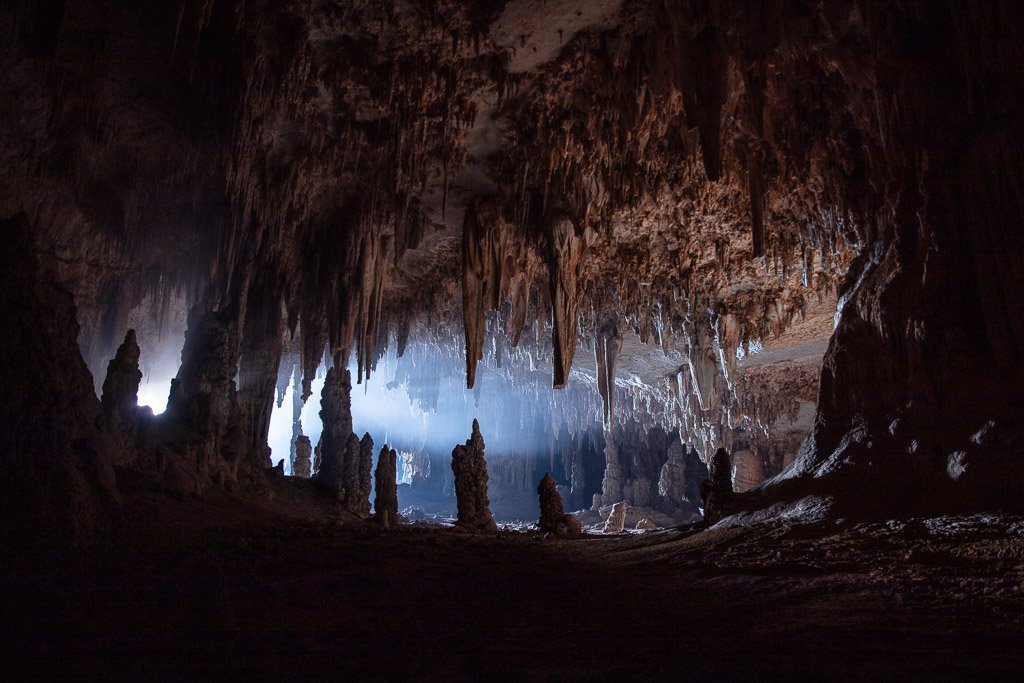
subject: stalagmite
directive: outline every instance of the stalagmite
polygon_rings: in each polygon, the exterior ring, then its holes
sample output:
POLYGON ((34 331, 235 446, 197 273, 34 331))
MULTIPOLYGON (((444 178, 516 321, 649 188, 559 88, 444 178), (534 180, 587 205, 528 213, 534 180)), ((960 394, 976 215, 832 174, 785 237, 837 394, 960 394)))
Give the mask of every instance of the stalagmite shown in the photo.
POLYGON ((487 465, 484 456, 484 443, 477 420, 474 419, 470 439, 463 445, 456 445, 452 452, 451 468, 454 474, 458 513, 456 526, 469 530, 497 531, 497 526, 493 519, 490 509, 487 489, 488 481, 487 465))
POLYGON ((669 445, 667 462, 663 465, 658 482, 658 494, 666 500, 671 506, 680 507, 686 498, 686 472, 685 449, 681 442, 675 440, 669 445))
POLYGON ((352 431, 351 402, 351 377, 349 371, 332 368, 328 371, 322 394, 320 415, 324 428, 318 446, 319 465, 313 477, 315 483, 336 497, 349 511, 361 516, 369 514, 370 475, 372 467, 372 438, 366 433, 361 441, 352 431))
POLYGON ((369 497, 371 492, 371 481, 373 466, 373 440, 369 433, 365 433, 359 443, 359 448, 356 454, 349 453, 348 456, 357 455, 356 477, 346 488, 346 504, 349 510, 363 516, 369 516, 371 508, 369 497))
POLYGON ((623 477, 619 457, 619 452, 615 442, 615 432, 611 429, 605 429, 605 446, 604 450, 605 458, 605 468, 602 483, 602 489, 600 504, 606 505, 621 501, 623 494, 623 477))
POLYGON ((299 435, 296 439, 294 444, 295 456, 292 469, 293 476, 304 478, 310 478, 311 474, 311 458, 312 446, 309 437, 304 435, 299 435))
POLYGON ((240 427, 245 431, 248 441, 246 456, 257 466, 269 467, 271 463, 271 453, 267 442, 271 413, 278 381, 278 372, 282 354, 284 322, 280 308, 280 296, 274 286, 274 278, 266 277, 254 284, 246 299, 244 311, 245 319, 242 331, 236 400, 238 405, 240 427))
POLYGON ((622 338, 618 328, 618 315, 612 315, 605 319, 597 328, 594 345, 596 362, 598 391, 602 399, 604 411, 603 416, 603 423, 609 428, 613 426, 614 418, 615 376, 615 368, 622 342, 622 338))
POLYGON ((701 486, 701 496, 704 509, 704 521, 706 525, 711 525, 723 518, 723 511, 733 495, 731 466, 728 452, 723 448, 719 448, 715 453, 710 463, 708 479, 701 486))
POLYGON ((579 273, 586 247, 584 241, 577 236, 574 224, 567 215, 557 215, 547 222, 547 260, 549 272, 549 286, 552 305, 553 323, 553 386, 560 389, 566 385, 576 349, 580 294, 578 284, 579 273))
POLYGON ((397 452, 386 445, 379 452, 375 476, 375 487, 374 514, 377 522, 386 527, 394 526, 399 523, 397 489, 397 452))
POLYGON ((244 433, 240 430, 235 381, 239 361, 240 349, 237 327, 237 312, 232 306, 214 312, 197 305, 190 313, 178 374, 172 382, 166 413, 168 418, 188 432, 189 436, 175 457, 168 462, 167 484, 179 493, 202 494, 211 482, 233 485, 243 478, 248 482, 262 476, 263 464, 247 461, 243 455, 246 448, 244 433))
POLYGON ((136 440, 138 436, 139 420, 142 414, 137 403, 138 390, 142 375, 139 366, 140 351, 134 330, 129 330, 114 359, 109 362, 101 399, 101 415, 102 427, 118 446, 114 453, 115 463, 121 465, 132 464, 136 458, 136 440))
POLYGON ((539 496, 540 514, 538 525, 540 531, 558 536, 575 536, 582 533, 582 528, 579 521, 572 515, 564 512, 562 500, 557 490, 557 483, 550 473, 546 473, 539 483, 537 491, 539 496))
POLYGON ((626 503, 621 501, 616 503, 612 506, 604 527, 604 533, 621 533, 624 529, 626 514, 626 503))

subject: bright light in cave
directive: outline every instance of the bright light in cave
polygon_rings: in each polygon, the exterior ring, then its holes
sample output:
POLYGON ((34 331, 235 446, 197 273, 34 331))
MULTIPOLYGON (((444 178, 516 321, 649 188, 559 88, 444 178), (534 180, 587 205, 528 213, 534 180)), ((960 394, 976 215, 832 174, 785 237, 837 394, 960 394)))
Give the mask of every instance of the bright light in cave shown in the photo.
MULTIPOLYGON (((449 454, 455 445, 469 438, 474 418, 479 419, 490 454, 527 455, 547 447, 547 435, 534 415, 549 410, 529 394, 516 394, 513 385, 481 368, 477 381, 485 386, 479 393, 465 389, 460 357, 456 372, 444 373, 444 380, 433 379, 434 387, 423 386, 420 376, 397 373, 398 359, 389 353, 379 361, 376 374, 361 384, 353 383, 351 395, 353 428, 358 437, 368 431, 373 438, 375 455, 384 443, 410 456, 415 453, 449 454), (434 395, 434 404, 424 404, 424 396, 434 395)), ((294 387, 290 385, 279 408, 275 402, 272 412, 268 437, 273 463, 285 459, 285 473, 291 473, 289 458, 291 448, 294 387)), ((315 447, 323 430, 319 414, 321 396, 326 370, 321 366, 312 385, 312 394, 303 407, 301 414, 302 431, 315 447)), ((406 484, 411 479, 411 466, 407 466, 401 476, 406 484)), ((357 371, 354 365, 349 368, 354 381, 357 371)), ((549 379, 544 374, 543 383, 545 393, 549 379)))
POLYGON ((150 380, 144 379, 139 387, 137 402, 139 406, 147 406, 152 409, 154 414, 159 414, 165 411, 169 396, 171 378, 157 380, 150 380))

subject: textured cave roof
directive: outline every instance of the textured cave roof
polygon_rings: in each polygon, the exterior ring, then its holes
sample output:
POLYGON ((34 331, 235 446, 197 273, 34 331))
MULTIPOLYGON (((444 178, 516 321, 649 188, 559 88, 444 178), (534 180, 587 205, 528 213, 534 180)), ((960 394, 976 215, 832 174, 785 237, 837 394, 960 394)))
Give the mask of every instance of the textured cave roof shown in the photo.
MULTIPOLYGON (((171 9, 69 4, 49 52, 32 62, 15 51, 5 53, 10 93, 18 102, 3 112, 10 126, 4 179, 20 191, 5 199, 4 210, 28 209, 79 306, 82 348, 93 367, 100 367, 129 323, 139 325, 143 350, 166 343, 165 321, 182 321, 187 307, 242 301, 240 317, 267 317, 283 306, 308 376, 319 362, 323 344, 333 353, 352 353, 369 369, 385 344, 411 329, 416 341, 449 341, 495 304, 514 338, 524 321, 537 320, 544 334, 523 338, 542 357, 565 358, 590 376, 595 330, 612 314, 624 333, 623 371, 653 382, 690 360, 695 330, 709 329, 726 348, 776 338, 820 300, 831 300, 858 242, 852 216, 838 216, 828 174, 850 142, 858 81, 836 66, 828 46, 845 39, 848 64, 859 58, 860 17, 818 5, 795 20, 686 3, 584 1, 438 2, 190 2, 171 9), (467 304, 466 210, 475 213, 483 259, 470 276, 484 298, 467 304), (571 221, 571 257, 556 253, 551 227, 560 215, 571 221), (714 34, 713 73, 690 58, 714 34), (552 284, 569 272, 571 288, 552 284), (846 109, 829 109, 842 96, 846 109)), ((816 354, 830 330, 819 324, 810 343, 816 354)), ((23 31, 16 16, 2 30, 23 31)))

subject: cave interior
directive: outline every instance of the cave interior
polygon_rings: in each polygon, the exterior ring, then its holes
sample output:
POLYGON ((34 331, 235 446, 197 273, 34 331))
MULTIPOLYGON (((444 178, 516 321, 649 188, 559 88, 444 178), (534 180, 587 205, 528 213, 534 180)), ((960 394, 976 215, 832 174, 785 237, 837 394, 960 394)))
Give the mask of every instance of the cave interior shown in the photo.
POLYGON ((579 678, 622 677, 1009 678, 1024 668, 1024 2, 1005 0, 180 0, 168 4, 71 0, 12 0, 0 5, 0 513, 0 658, 11 672, 176 677, 579 678))

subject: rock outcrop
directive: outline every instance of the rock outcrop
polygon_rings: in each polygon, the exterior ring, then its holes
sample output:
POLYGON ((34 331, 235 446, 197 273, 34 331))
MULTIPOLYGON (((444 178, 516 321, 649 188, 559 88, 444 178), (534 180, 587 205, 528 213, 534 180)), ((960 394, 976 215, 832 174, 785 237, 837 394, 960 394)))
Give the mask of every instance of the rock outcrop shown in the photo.
POLYGON ((474 419, 470 439, 464 444, 456 445, 452 452, 451 468, 453 472, 457 504, 457 527, 477 531, 496 531, 497 527, 489 508, 487 467, 484 455, 484 441, 480 431, 478 422, 474 419))
POLYGON ((0 511, 0 550, 46 545, 88 544, 109 524, 120 500, 110 458, 97 424, 102 410, 90 375, 77 345, 79 329, 71 294, 57 282, 55 273, 41 264, 27 216, 20 214, 0 222, 0 313, 5 331, 0 336, 0 381, 3 418, 0 422, 0 511))
POLYGON ((398 510, 397 483, 397 452, 384 444, 379 454, 375 474, 375 488, 374 513, 376 521, 383 526, 388 527, 397 525, 400 521, 398 510))
POLYGON ((271 465, 265 452, 253 453, 244 416, 239 407, 235 383, 241 352, 237 307, 230 306, 211 311, 206 306, 195 306, 189 315, 179 371, 172 381, 157 450, 159 459, 165 469, 163 477, 168 488, 180 494, 203 495, 211 484, 265 491, 264 470, 271 465))
POLYGON ((618 502, 613 504, 610 511, 604 526, 604 533, 621 533, 624 529, 626 518, 626 511, 627 507, 625 502, 618 502))
POLYGON ((547 472, 540 482, 537 489, 539 498, 540 514, 538 525, 540 531, 558 536, 577 536, 583 532, 580 523, 573 515, 564 513, 562 500, 557 489, 557 481, 547 472))

